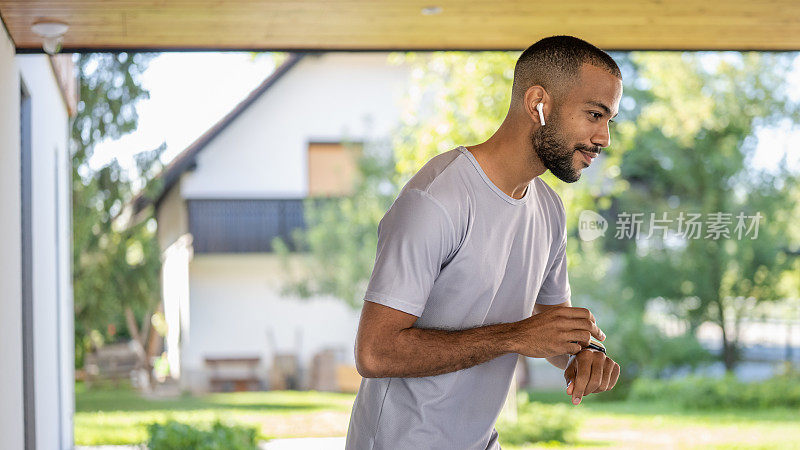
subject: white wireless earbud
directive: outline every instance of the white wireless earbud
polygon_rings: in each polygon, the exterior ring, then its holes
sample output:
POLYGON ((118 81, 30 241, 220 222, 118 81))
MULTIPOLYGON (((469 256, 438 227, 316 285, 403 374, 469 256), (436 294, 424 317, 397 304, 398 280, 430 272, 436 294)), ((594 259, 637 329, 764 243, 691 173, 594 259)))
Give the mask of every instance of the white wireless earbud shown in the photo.
POLYGON ((545 125, 545 121, 543 113, 543 105, 542 103, 538 103, 536 106, 536 108, 538 112, 540 120, 541 126, 543 126, 545 125))

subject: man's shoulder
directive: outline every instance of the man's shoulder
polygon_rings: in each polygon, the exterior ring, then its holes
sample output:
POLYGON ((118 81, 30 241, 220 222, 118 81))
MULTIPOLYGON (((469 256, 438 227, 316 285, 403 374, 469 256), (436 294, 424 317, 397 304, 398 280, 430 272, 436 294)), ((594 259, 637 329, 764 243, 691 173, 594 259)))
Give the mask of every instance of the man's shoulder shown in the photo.
POLYGON ((459 151, 459 147, 436 155, 428 160, 412 177, 402 190, 413 189, 429 192, 434 188, 446 182, 450 175, 454 170, 458 160, 462 153, 459 151))
POLYGON ((470 200, 471 196, 468 184, 468 161, 461 151, 461 146, 439 154, 433 157, 407 182, 398 195, 398 199, 403 198, 406 206, 412 210, 411 214, 421 219, 429 220, 434 219, 442 220, 450 226, 456 236, 463 236, 469 221, 467 216, 471 213, 470 200), (439 217, 432 216, 434 209, 439 211, 439 217))
POLYGON ((400 195, 412 190, 421 191, 425 196, 439 204, 447 210, 448 214, 453 215, 456 208, 467 199, 465 193, 467 188, 464 177, 465 159, 459 147, 432 157, 422 168, 421 167, 402 189, 400 195))

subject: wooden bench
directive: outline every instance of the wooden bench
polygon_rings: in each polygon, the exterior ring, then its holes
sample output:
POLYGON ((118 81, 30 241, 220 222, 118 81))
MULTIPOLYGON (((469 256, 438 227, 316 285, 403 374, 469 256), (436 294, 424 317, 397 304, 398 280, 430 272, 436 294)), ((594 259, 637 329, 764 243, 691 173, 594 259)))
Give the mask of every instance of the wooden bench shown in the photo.
POLYGON ((258 376, 257 369, 260 363, 260 357, 205 357, 205 364, 210 369, 209 381, 211 391, 216 392, 246 391, 261 390, 261 381, 258 376))
POLYGON ((92 352, 85 355, 84 364, 85 383, 87 388, 99 383, 108 381, 113 382, 114 386, 118 387, 121 380, 131 380, 131 372, 137 368, 138 360, 136 352, 132 349, 128 343, 116 343, 114 344, 108 344, 92 352))

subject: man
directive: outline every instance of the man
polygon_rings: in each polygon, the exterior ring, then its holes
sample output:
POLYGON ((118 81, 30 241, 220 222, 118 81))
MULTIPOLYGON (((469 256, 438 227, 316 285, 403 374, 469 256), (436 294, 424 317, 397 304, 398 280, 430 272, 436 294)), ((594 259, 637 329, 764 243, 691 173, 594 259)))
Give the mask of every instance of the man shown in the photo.
POLYGON ((618 66, 605 52, 582 40, 564 35, 542 39, 523 52, 516 63, 509 112, 497 132, 482 144, 466 147, 462 146, 433 157, 409 180, 379 224, 376 260, 365 296, 355 347, 357 368, 363 377, 352 411, 347 438, 348 450, 382 449, 499 449, 498 438, 494 425, 505 400, 519 354, 546 360, 565 371, 565 379, 572 381, 566 391, 577 405, 583 395, 612 389, 619 375, 619 366, 603 352, 588 349, 591 337, 606 339, 588 308, 571 307, 565 252, 566 230, 565 210, 559 196, 538 176, 548 170, 565 182, 575 182, 597 154, 610 144, 608 123, 616 114, 623 90, 618 66))

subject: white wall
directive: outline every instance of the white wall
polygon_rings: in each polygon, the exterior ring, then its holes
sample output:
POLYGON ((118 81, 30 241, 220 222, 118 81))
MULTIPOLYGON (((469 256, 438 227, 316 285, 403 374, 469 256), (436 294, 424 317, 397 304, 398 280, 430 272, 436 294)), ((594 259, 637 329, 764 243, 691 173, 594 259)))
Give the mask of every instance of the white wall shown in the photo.
POLYGON ((360 312, 353 309, 341 301, 330 297, 308 300, 279 296, 279 287, 283 272, 277 256, 266 254, 208 255, 195 254, 190 264, 190 304, 188 333, 182 335, 181 356, 183 385, 204 384, 204 357, 250 356, 255 355, 262 358, 262 373, 266 373, 273 356, 273 349, 267 335, 270 329, 275 337, 275 350, 282 352, 298 351, 303 367, 307 369, 314 354, 326 347, 342 347, 347 363, 354 364, 353 346, 360 312), (301 333, 300 347, 296 348, 295 337, 298 329, 301 333))
POLYGON ((66 153, 68 127, 67 112, 47 57, 40 55, 17 56, 5 31, 0 24, 0 210, 4 211, 0 225, 0 314, 0 400, 0 433, 3 449, 22 449, 24 444, 21 307, 20 102, 20 76, 31 94, 32 246, 33 257, 34 387, 37 449, 72 448, 73 374, 73 344, 69 238, 69 174, 66 153))
POLYGON ((21 283, 20 176, 20 89, 14 47, 0 22, 0 211, 4 212, 0 223, 0 275, 0 361, 2 365, 0 372, 0 434, 5 449, 23 449, 24 440, 22 374, 21 283))
POLYGON ((72 442, 72 423, 74 374, 73 317, 70 265, 70 233, 71 223, 69 209, 69 159, 67 155, 68 127, 68 113, 48 57, 44 55, 21 55, 16 57, 20 73, 31 95, 32 129, 32 220, 34 355, 37 449, 58 449, 61 442, 72 442))
POLYGON ((180 187, 180 183, 176 183, 166 194, 163 198, 159 208, 156 212, 157 228, 157 234, 160 247, 163 251, 169 247, 182 236, 188 232, 188 216, 186 204, 181 197, 180 187))
POLYGON ((191 235, 185 234, 176 239, 167 246, 162 254, 161 281, 165 320, 167 325, 166 348, 171 377, 177 378, 181 377, 181 338, 188 328, 189 292, 189 266, 192 256, 192 242, 191 235))
POLYGON ((328 53, 321 56, 306 56, 200 152, 197 169, 183 176, 182 189, 184 198, 225 198, 302 197, 307 194, 307 147, 309 140, 338 141, 347 138, 354 140, 378 138, 385 135, 398 123, 400 103, 410 77, 410 69, 406 66, 388 65, 386 53, 366 53, 328 53))

